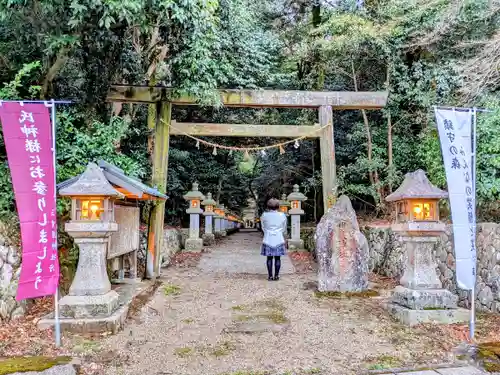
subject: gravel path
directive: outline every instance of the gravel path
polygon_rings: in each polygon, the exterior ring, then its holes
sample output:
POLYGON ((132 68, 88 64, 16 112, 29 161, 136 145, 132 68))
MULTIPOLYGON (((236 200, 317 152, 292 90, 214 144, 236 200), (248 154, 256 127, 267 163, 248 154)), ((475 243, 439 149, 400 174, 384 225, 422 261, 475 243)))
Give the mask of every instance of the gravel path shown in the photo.
MULTIPOLYGON (((390 320, 381 306, 381 299, 349 299, 341 300, 319 299, 307 286, 316 280, 315 274, 284 274, 279 282, 267 282, 263 260, 258 254, 260 234, 247 232, 228 237, 220 248, 204 255, 197 268, 178 269, 170 268, 163 272, 164 286, 160 287, 152 299, 143 309, 137 322, 128 324, 123 332, 105 339, 101 351, 111 350, 121 357, 121 364, 106 367, 106 374, 196 375, 243 374, 235 371, 269 371, 273 374, 282 374, 289 370, 291 374, 356 374, 362 369, 391 362, 397 367, 436 357, 442 362, 445 357, 436 340, 422 335, 426 332, 415 330, 411 331, 390 320), (251 274, 251 265, 256 268, 254 275, 239 275, 234 273, 237 268, 251 274)), ((291 273, 293 267, 287 258, 284 269, 291 273)))
MULTIPOLYGON (((234 274, 252 274, 267 275, 267 272, 265 260, 266 258, 260 255, 260 243, 261 239, 259 233, 254 231, 243 230, 240 232, 232 235, 226 239, 224 245, 213 252, 204 254, 198 266, 201 272, 208 274, 220 272, 234 274)), ((288 257, 283 257, 282 261, 280 274, 294 274, 294 269, 292 263, 288 257)))

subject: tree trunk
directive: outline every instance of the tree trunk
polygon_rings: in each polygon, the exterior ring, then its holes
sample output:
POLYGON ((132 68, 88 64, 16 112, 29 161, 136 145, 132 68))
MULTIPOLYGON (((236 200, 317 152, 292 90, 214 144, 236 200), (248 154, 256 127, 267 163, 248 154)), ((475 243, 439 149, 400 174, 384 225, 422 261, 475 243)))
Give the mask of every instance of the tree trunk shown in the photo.
MULTIPOLYGON (((387 124, 388 128, 387 132, 388 152, 388 166, 389 170, 392 168, 393 164, 393 151, 392 130, 392 121, 390 111, 387 115, 387 124)), ((389 190, 391 194, 392 192, 392 182, 389 182, 389 190)))
MULTIPOLYGON (((224 180, 224 175, 222 175, 219 177, 218 184, 216 198, 216 202, 219 203, 222 191, 222 187, 224 180)), ((224 159, 224 164, 222 165, 226 166, 229 158, 229 154, 227 153, 226 152, 224 159)))
POLYGON ((69 56, 68 57, 69 48, 62 48, 57 55, 56 59, 50 68, 45 76, 42 86, 40 98, 45 100, 49 92, 49 88, 54 78, 55 78, 66 62, 68 60, 69 56))
MULTIPOLYGON (((378 171, 376 169, 374 170, 371 169, 371 165, 373 158, 373 144, 372 140, 370 124, 367 115, 366 110, 363 109, 361 110, 364 124, 367 141, 367 158, 370 165, 369 175, 369 179, 371 184, 376 190, 378 194, 378 203, 382 203, 382 193, 379 181, 378 171)), ((354 62, 351 62, 352 76, 353 77, 354 89, 357 93, 358 89, 357 73, 354 66, 354 62)))
POLYGON ((252 174, 252 178, 253 179, 249 180, 248 187, 251 195, 254 200, 256 205, 260 204, 259 203, 258 200, 258 196, 253 189, 252 185, 258 166, 260 159, 259 157, 258 157, 255 162, 253 167, 252 174))
MULTIPOLYGON (((373 146, 372 142, 371 131, 369 121, 365 110, 363 108, 361 111, 365 128, 365 132, 367 140, 367 157, 370 164, 371 164, 373 151, 373 146)), ((353 77, 354 89, 357 93, 358 89, 357 74, 355 70, 354 64, 355 63, 351 62, 352 76, 353 77)), ((369 174, 370 183, 373 185, 375 184, 374 172, 370 169, 369 174)))
POLYGON ((222 191, 223 176, 220 176, 218 180, 218 183, 216 197, 215 201, 219 204, 220 202, 221 191, 222 191))
POLYGON ((313 27, 317 27, 320 25, 321 21, 321 6, 319 1, 315 1, 312 7, 312 21, 313 27))
MULTIPOLYGON (((392 120, 390 110, 388 110, 387 115, 387 133, 388 151, 387 149, 388 157, 388 169, 391 174, 393 163, 393 151, 392 128, 392 120)), ((387 68, 387 74, 386 87, 388 92, 390 92, 390 63, 388 63, 387 68)), ((392 193, 392 182, 389 178, 389 192, 392 193)))

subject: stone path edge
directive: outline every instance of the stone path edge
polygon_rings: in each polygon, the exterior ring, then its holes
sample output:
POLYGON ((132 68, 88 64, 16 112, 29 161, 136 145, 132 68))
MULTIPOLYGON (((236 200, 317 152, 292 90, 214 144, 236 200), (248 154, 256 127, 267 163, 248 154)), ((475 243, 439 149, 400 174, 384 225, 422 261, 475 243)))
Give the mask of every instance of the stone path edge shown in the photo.
POLYGON ((428 366, 423 365, 411 367, 402 368, 398 368, 378 370, 366 370, 358 375, 381 375, 398 374, 403 373, 403 374, 407 373, 411 374, 412 372, 425 371, 434 371, 442 369, 448 369, 465 368, 471 366, 467 363, 457 363, 449 364, 443 363, 445 364, 435 364, 428 366))
MULTIPOLYGON (((120 284, 116 290, 119 295, 119 307, 115 310, 111 316, 107 317, 85 318, 76 319, 68 318, 60 318, 61 331, 70 331, 76 333, 110 333, 115 334, 124 328, 126 321, 129 316, 130 309, 134 302, 144 296, 149 296, 158 286, 156 282, 149 280, 133 283, 126 283, 120 284)), ((40 330, 52 328, 55 324, 54 313, 52 312, 40 319, 37 325, 40 330)))

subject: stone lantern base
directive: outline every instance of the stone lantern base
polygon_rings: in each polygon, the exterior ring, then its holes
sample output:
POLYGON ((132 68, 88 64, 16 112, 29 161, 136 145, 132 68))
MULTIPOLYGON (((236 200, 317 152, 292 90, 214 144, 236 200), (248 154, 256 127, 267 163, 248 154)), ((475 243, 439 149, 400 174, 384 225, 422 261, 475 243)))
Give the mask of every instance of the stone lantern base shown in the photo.
POLYGON ((289 239, 288 242, 288 247, 290 251, 305 251, 304 246, 304 241, 301 239, 289 239))
POLYGON ((415 290, 399 286, 394 289, 391 303, 387 305, 389 313, 398 320, 407 325, 412 326, 424 323, 430 323, 449 324, 465 322, 469 321, 469 311, 465 309, 456 307, 458 298, 448 290, 442 289, 415 290))
POLYGON ((203 245, 209 246, 215 244, 215 235, 212 233, 205 233, 202 235, 203 245))
POLYGON ((74 318, 78 319, 83 318, 97 318, 110 316, 118 307, 119 295, 114 291, 109 291, 108 293, 101 295, 90 295, 86 296, 70 295, 65 296, 59 301, 60 309, 61 318, 74 318))
MULTIPOLYGON (((65 296, 59 301, 60 309, 60 316, 58 320, 62 331, 66 331, 80 334, 117 333, 125 324, 130 305, 133 303, 134 299, 141 295, 149 295, 154 288, 154 283, 149 281, 126 284, 121 284, 114 290, 103 295, 91 296, 65 296)), ((40 319, 37 325, 39 329, 44 330, 51 328, 57 323, 52 312, 40 319)))
POLYGON ((408 236, 404 235, 400 238, 405 244, 408 256, 403 276, 400 280, 401 284, 394 289, 391 302, 387 306, 389 313, 401 322, 410 326, 426 323, 450 324, 469 321, 469 310, 457 308, 458 297, 446 289, 442 289, 442 284, 436 272, 436 266, 433 256, 433 248, 437 240, 435 236, 430 235, 408 236))
POLYGON ((201 251, 203 247, 203 240, 200 238, 187 238, 185 242, 185 251, 192 252, 201 252, 201 251))

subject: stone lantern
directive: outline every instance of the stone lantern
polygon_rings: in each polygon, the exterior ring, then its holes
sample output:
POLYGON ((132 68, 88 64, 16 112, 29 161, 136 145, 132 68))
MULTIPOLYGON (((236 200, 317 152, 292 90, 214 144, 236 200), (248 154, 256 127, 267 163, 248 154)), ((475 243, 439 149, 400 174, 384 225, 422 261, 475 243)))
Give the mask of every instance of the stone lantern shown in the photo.
POLYGON ((118 231, 118 225, 115 221, 114 214, 114 200, 124 198, 123 194, 116 190, 108 181, 99 167, 93 163, 89 163, 84 173, 74 183, 59 191, 60 196, 72 198, 71 220, 65 224, 65 229, 79 247, 79 258, 76 273, 68 294, 60 300, 60 310, 62 318, 88 318, 105 317, 111 315, 118 305, 118 294, 111 290, 111 285, 107 272, 107 249, 111 233, 118 231))
POLYGON ((212 198, 212 194, 208 193, 205 200, 200 203, 204 207, 205 225, 205 232, 203 236, 203 243, 207 245, 211 245, 215 243, 215 236, 213 232, 213 226, 212 219, 216 214, 214 210, 216 203, 212 198))
POLYGON ((390 312, 401 321, 409 325, 432 322, 445 323, 454 323, 468 320, 468 311, 457 307, 458 297, 443 288, 436 271, 436 265, 433 252, 440 235, 444 232, 445 226, 439 219, 439 213, 438 206, 439 200, 448 197, 448 193, 432 185, 422 170, 407 174, 401 186, 385 199, 389 202, 394 203, 397 217, 391 227, 397 238, 402 244, 406 254, 406 261, 403 275, 400 280, 400 285, 395 288, 389 308, 390 312))
POLYGON ((217 236, 221 236, 221 210, 219 205, 216 205, 214 208, 214 214, 215 212, 214 221, 214 234, 217 236))
POLYGON ((229 214, 227 218, 228 220, 228 225, 229 229, 234 230, 236 226, 236 218, 233 214, 229 214))
POLYGON ((287 199, 286 194, 282 194, 281 200, 279 202, 279 211, 284 213, 284 214, 288 215, 288 211, 290 207, 291 206, 289 201, 287 201, 287 199))
POLYGON ((229 227, 229 214, 227 210, 225 208, 224 215, 222 222, 222 228, 225 232, 227 236, 227 234, 229 227))
POLYGON ((217 212, 219 220, 219 232, 222 237, 223 237, 227 236, 226 225, 226 220, 225 216, 226 212, 225 206, 222 204, 217 207, 217 212))
POLYGON ((301 207, 302 202, 308 198, 299 191, 299 187, 296 183, 293 187, 293 192, 289 194, 287 198, 291 203, 291 208, 288 212, 291 217, 291 238, 288 242, 290 250, 303 250, 304 246, 303 240, 300 237, 300 216, 304 214, 304 212, 301 207))
POLYGON ((185 243, 185 249, 188 251, 193 251, 197 252, 202 250, 203 242, 199 235, 200 219, 200 214, 204 212, 200 207, 201 205, 201 201, 205 198, 202 193, 198 189, 198 185, 196 182, 192 184, 192 190, 187 193, 183 198, 189 203, 189 207, 186 211, 190 216, 190 220, 189 233, 185 243))

